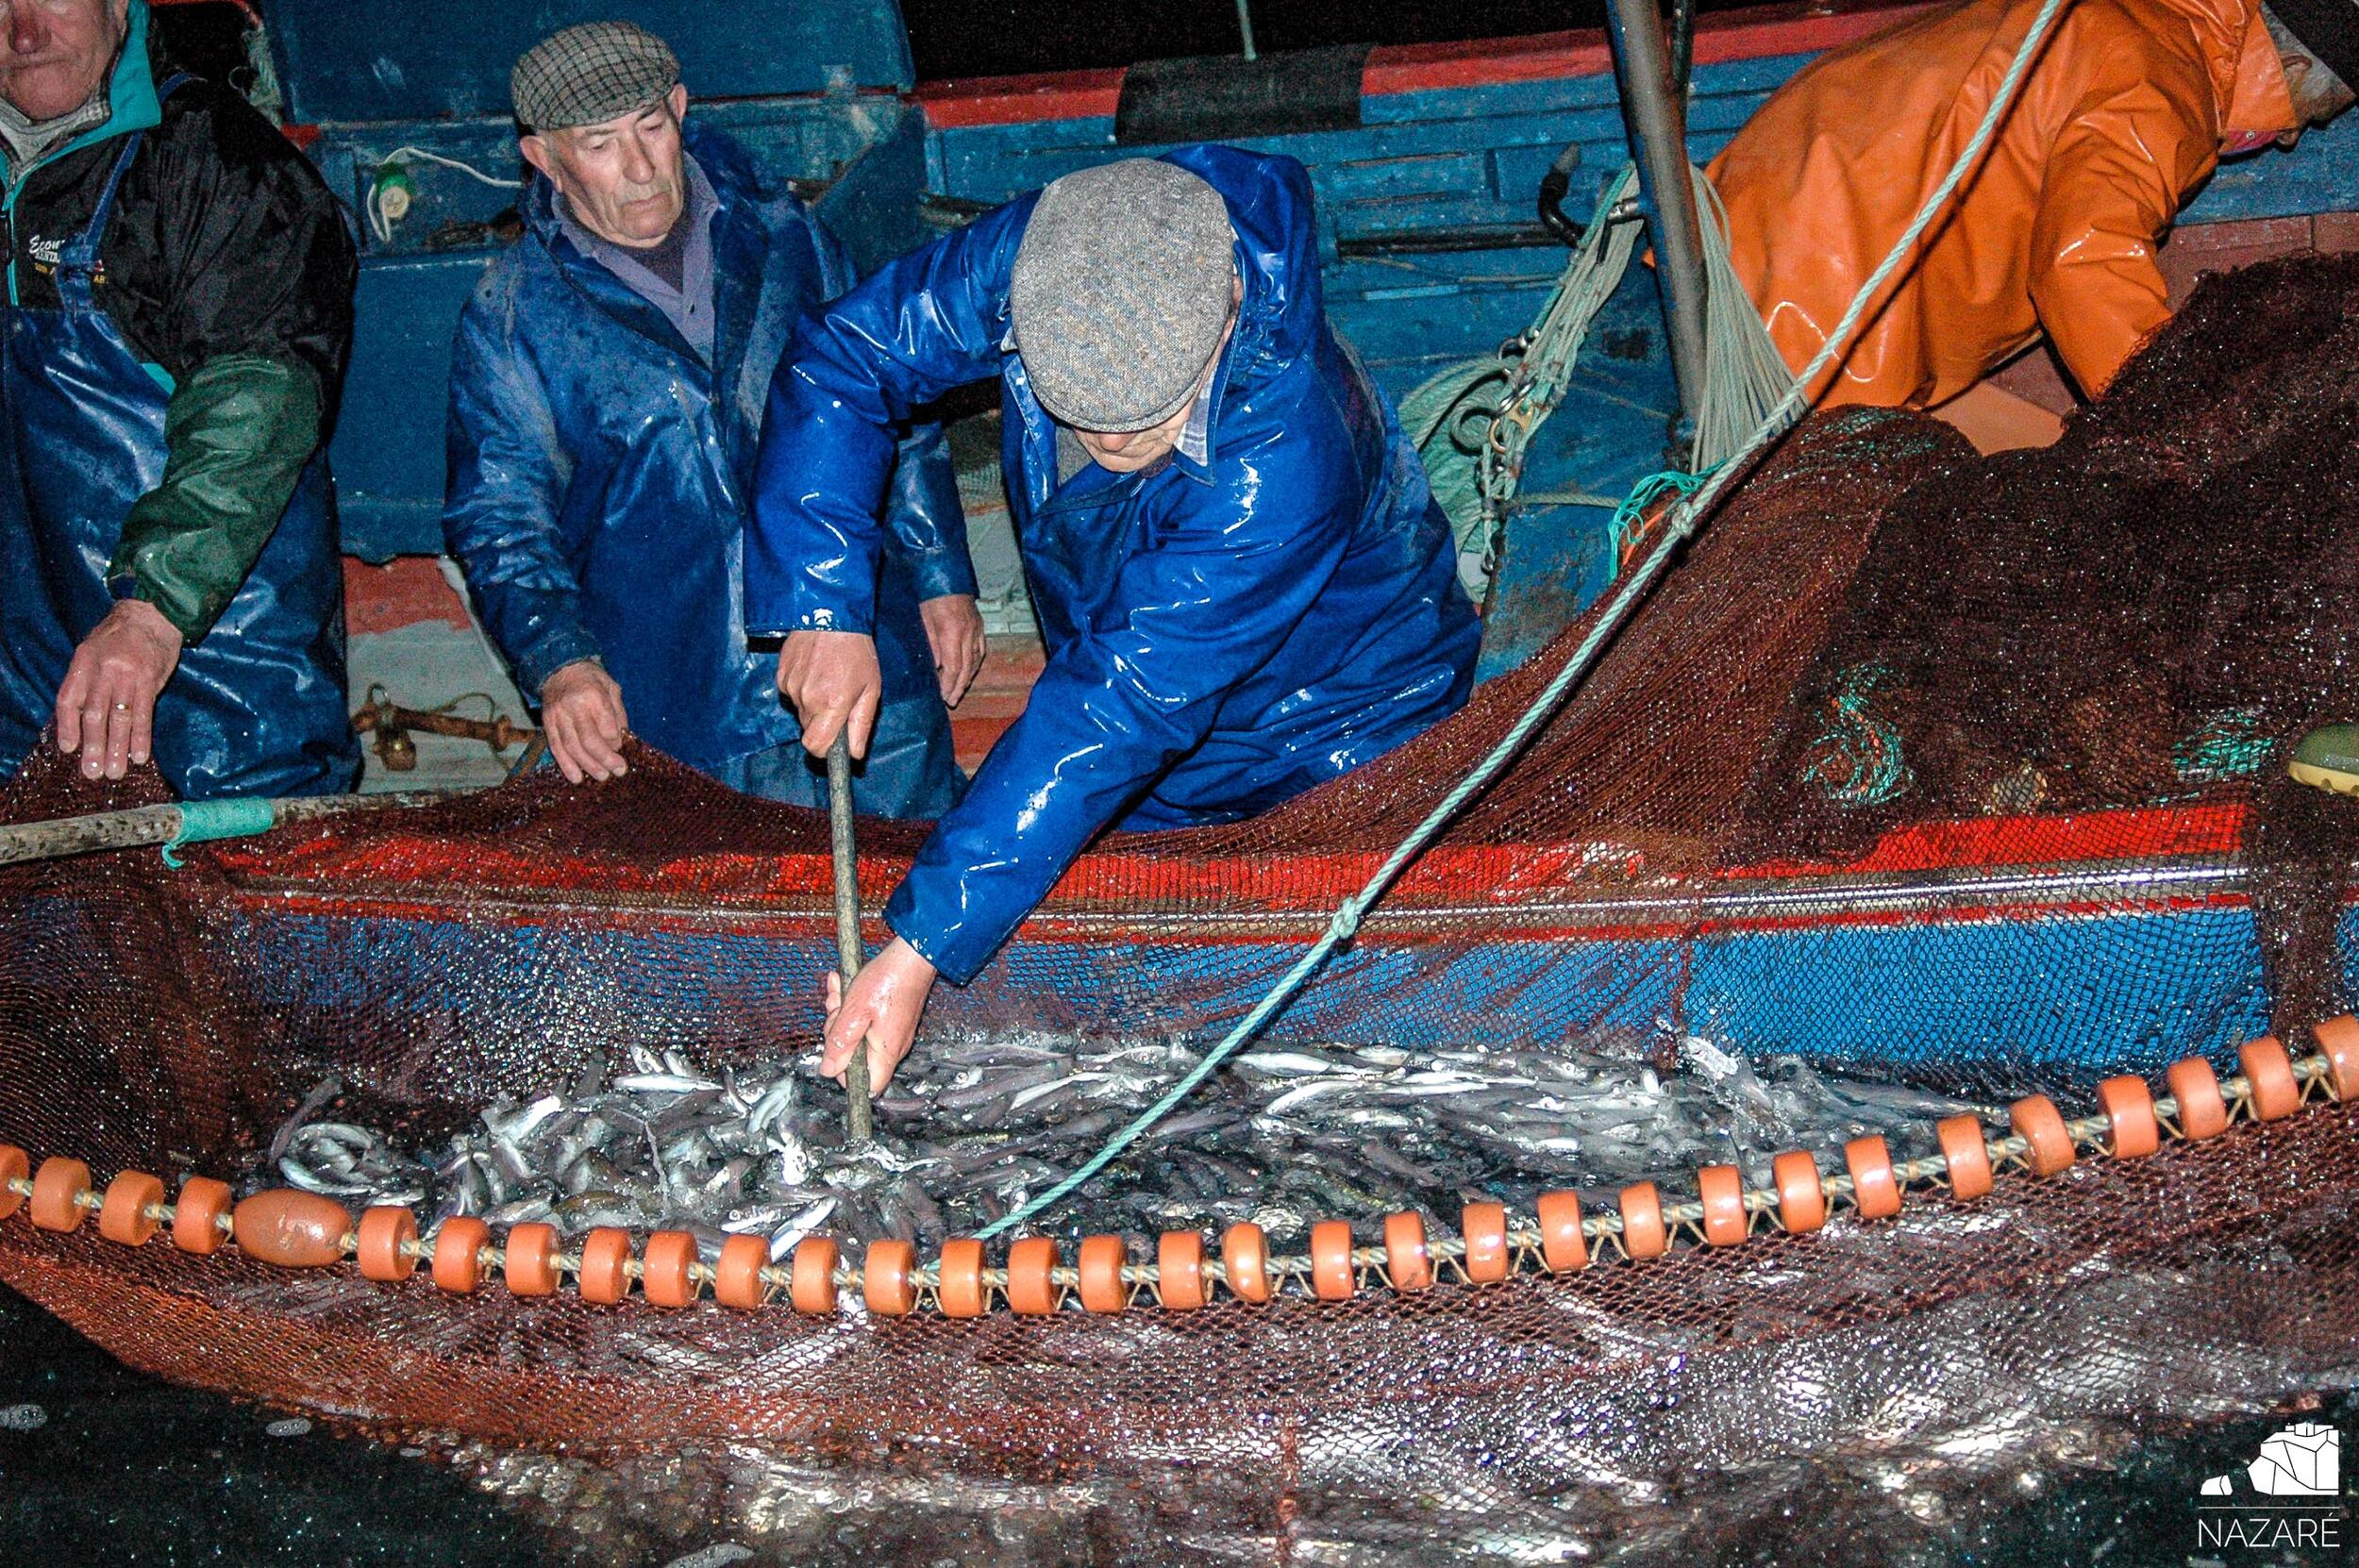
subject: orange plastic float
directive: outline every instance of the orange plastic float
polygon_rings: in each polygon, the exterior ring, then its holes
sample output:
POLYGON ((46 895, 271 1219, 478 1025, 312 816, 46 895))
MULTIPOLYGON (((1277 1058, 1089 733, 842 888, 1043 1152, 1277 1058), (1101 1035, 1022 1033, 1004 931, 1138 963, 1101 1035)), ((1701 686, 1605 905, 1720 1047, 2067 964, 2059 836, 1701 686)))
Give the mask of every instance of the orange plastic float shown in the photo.
POLYGON ((2180 1133, 2193 1142, 2213 1137, 2227 1129, 2228 1112, 2217 1077, 2207 1060, 2199 1057, 2189 1057, 2172 1064, 2167 1071, 2167 1084, 2177 1104, 2180 1133))
POLYGON ((1389 1214, 1384 1221, 1384 1244, 1388 1257, 1387 1276, 1394 1289, 1402 1292, 1421 1291, 1431 1285, 1433 1276, 1423 1217, 1414 1211, 1389 1214))
POLYGON ((339 1262, 344 1254, 344 1240, 352 1231, 352 1217, 343 1206, 321 1194, 283 1188, 263 1190, 238 1203, 232 1212, 232 1236, 241 1249, 262 1261, 289 1268, 322 1268, 339 1262))
POLYGON ((2010 1109, 2010 1123, 2015 1133, 2026 1141, 2025 1164, 2034 1175, 2048 1176, 2067 1168, 2076 1160, 2076 1149, 2060 1111, 2049 1097, 2034 1094, 2018 1099, 2010 1109))
POLYGON ((2293 1113, 2300 1104, 2300 1087, 2287 1052, 2276 1038, 2265 1035, 2240 1046, 2238 1061, 2249 1087, 2249 1102, 2254 1120, 2267 1122, 2281 1119, 2293 1113))
POLYGON ((89 1168, 84 1162, 63 1157, 52 1157, 43 1160, 34 1175, 29 1214, 33 1224, 41 1228, 67 1234, 79 1228, 88 1213, 81 1201, 92 1186, 89 1168))
POLYGON ((1741 1171, 1735 1165, 1720 1164, 1701 1168, 1698 1172, 1698 1191, 1703 1211, 1701 1222, 1706 1241, 1715 1247, 1738 1244, 1746 1239, 1748 1229, 1741 1171))
POLYGON ((640 1285, 643 1295, 653 1306, 675 1310, 691 1305, 698 1294, 698 1285, 691 1271, 697 1259, 697 1242, 693 1233, 679 1230, 659 1230, 648 1235, 642 1250, 640 1285))
POLYGON ((1504 1206, 1494 1203, 1466 1204, 1462 1211, 1461 1229, 1464 1245, 1462 1266, 1469 1282, 1481 1284, 1494 1283, 1507 1278, 1512 1263, 1508 1243, 1507 1220, 1504 1206))
POLYGON ((357 1228, 357 1264, 363 1278, 389 1283, 406 1280, 416 1268, 417 1258, 407 1250, 419 1237, 414 1212, 405 1206, 373 1206, 363 1211, 357 1228))
POLYGON ((914 1249, 912 1243, 892 1238, 870 1243, 863 1259, 863 1301, 873 1313, 889 1316, 906 1315, 914 1309, 917 1295, 914 1249))
POLYGON ((1591 1261, 1578 1195, 1571 1191, 1553 1191, 1539 1194, 1535 1207, 1541 1237, 1543 1261, 1551 1272, 1570 1272, 1586 1268, 1591 1261))
POLYGON ((749 1234, 736 1234, 725 1239, 714 1266, 713 1295, 722 1305, 739 1310, 754 1310, 765 1305, 772 1287, 761 1276, 769 1265, 768 1243, 763 1238, 749 1234))
POLYGON ((1936 1130, 1953 1193, 1960 1199, 1976 1199, 1992 1192, 1993 1184, 1985 1131, 1979 1118, 1969 1113, 1946 1118, 1937 1124, 1936 1130))
POLYGON ((1129 1288, 1121 1276, 1128 1262, 1126 1243, 1120 1236, 1100 1235, 1084 1238, 1079 1245, 1077 1261, 1079 1298, 1085 1310, 1095 1313, 1109 1314, 1123 1311, 1129 1305, 1129 1288))
POLYGON ((1619 1194, 1622 1244, 1627 1255, 1633 1259, 1652 1259, 1667 1252, 1669 1243, 1659 1189, 1651 1182, 1641 1182, 1623 1188, 1619 1194))
POLYGON ((133 1246, 144 1244, 160 1227, 160 1220, 149 1210, 162 1205, 166 1188, 159 1177, 145 1172, 126 1171, 118 1175, 109 1185, 99 1214, 99 1233, 111 1242, 133 1246))
POLYGON ((627 1266, 632 1256, 630 1233, 619 1227, 602 1226, 591 1229, 582 1240, 577 1276, 577 1286, 583 1299, 598 1305, 617 1305, 629 1293, 630 1280, 627 1266))
POLYGON ((1314 1223, 1310 1232, 1313 1293, 1322 1300, 1348 1299, 1357 1290, 1357 1278, 1352 1260, 1352 1239, 1348 1224, 1340 1220, 1314 1223))
POLYGON ((944 1315, 956 1318, 969 1318, 982 1315, 986 1305, 986 1288, 983 1281, 984 1251, 981 1241, 971 1238, 956 1238, 945 1241, 939 1257, 937 1274, 937 1299, 944 1315))
POLYGON ((838 1298, 836 1276, 840 1255, 837 1243, 831 1238, 811 1235, 797 1244, 793 1259, 790 1282, 790 1302, 795 1311, 809 1315, 828 1315, 836 1312, 838 1298))
POLYGON ((178 1250, 196 1256, 209 1256, 218 1251, 226 1240, 226 1223, 235 1201, 232 1190, 225 1183, 210 1177, 192 1176, 184 1180, 176 1201, 171 1239, 178 1250))
MULTIPOLYGON (((2315 1042, 2328 1063, 2327 1082, 2336 1101, 2346 1104, 2359 1098, 2359 1018, 2347 1013, 2317 1025, 2312 1031, 2315 1042)), ((0 1150, 0 1177, 5 1176, 6 1150, 0 1150)), ((5 1197, 0 1197, 0 1217, 9 1211, 5 1197)))
POLYGON ((1169 1309, 1193 1310, 1206 1306, 1207 1296, 1203 1268, 1204 1247, 1202 1237, 1195 1231, 1165 1232, 1159 1240, 1157 1260, 1159 1281, 1158 1290, 1162 1305, 1169 1309))
POLYGON ((1779 1154, 1772 1162, 1772 1178, 1779 1196, 1779 1219, 1784 1229, 1797 1234, 1812 1232, 1823 1226, 1828 1211, 1822 1180, 1814 1156, 1806 1150, 1792 1150, 1779 1154))
POLYGON ((430 1275, 439 1289, 462 1295, 474 1293, 482 1282, 484 1268, 481 1255, 490 1243, 489 1226, 477 1216, 455 1215, 445 1220, 434 1238, 430 1275))
POLYGON ((1852 1181, 1852 1206, 1861 1218, 1870 1220, 1893 1217, 1900 1211, 1901 1197, 1888 1143, 1882 1136, 1869 1135, 1850 1140, 1845 1146, 1846 1166, 1852 1181))
POLYGON ((1259 1304, 1271 1299, 1272 1290, 1267 1266, 1267 1241, 1262 1226, 1247 1221, 1230 1226, 1223 1236, 1222 1252, 1225 1279, 1230 1293, 1243 1301, 1259 1304))
POLYGON ((1045 1315, 1056 1312, 1058 1306, 1058 1293, 1050 1275, 1060 1261, 1055 1241, 1046 1237, 1026 1237, 1012 1243, 1008 1253, 1006 1294, 1012 1311, 1024 1315, 1045 1315))
POLYGON ((2100 1111, 2111 1124, 2110 1148, 2116 1159, 2137 1159, 2154 1154, 2159 1146, 2159 1132, 2152 1094, 2144 1079, 2135 1076, 2120 1076, 2100 1081, 2095 1095, 2100 1111))
POLYGON ((508 1231, 503 1249, 503 1276, 510 1293, 520 1296, 545 1296, 555 1294, 560 1286, 560 1274, 556 1260, 560 1243, 555 1226, 543 1222, 515 1225, 508 1231))
POLYGON ((14 1189, 14 1183, 29 1181, 29 1158, 25 1150, 13 1145, 0 1145, 0 1220, 13 1215, 25 1199, 26 1194, 14 1189))

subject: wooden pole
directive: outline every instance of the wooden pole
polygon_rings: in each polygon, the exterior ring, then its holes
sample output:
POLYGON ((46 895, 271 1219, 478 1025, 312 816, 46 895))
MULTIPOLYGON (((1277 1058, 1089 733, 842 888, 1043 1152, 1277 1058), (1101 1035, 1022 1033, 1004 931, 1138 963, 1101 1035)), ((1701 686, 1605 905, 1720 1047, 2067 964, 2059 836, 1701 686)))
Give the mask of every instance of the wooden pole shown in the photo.
MULTIPOLYGON (((38 861, 125 848, 164 844, 180 838, 192 813, 178 804, 147 806, 9 826, 0 826, 0 865, 38 861)), ((317 820, 357 810, 420 806, 446 798, 443 792, 409 792, 382 793, 276 798, 255 804, 252 826, 210 836, 241 836, 295 823, 317 820), (262 807, 268 808, 268 821, 260 820, 262 807)), ((198 803, 196 813, 214 803, 198 803)))
MULTIPOLYGON (((854 814, 847 731, 839 731, 827 756, 839 976, 845 1000, 865 959, 861 934, 854 814)), ((867 1041, 857 1043, 846 1068, 847 1136, 852 1144, 867 1143, 872 1135, 867 1041)))

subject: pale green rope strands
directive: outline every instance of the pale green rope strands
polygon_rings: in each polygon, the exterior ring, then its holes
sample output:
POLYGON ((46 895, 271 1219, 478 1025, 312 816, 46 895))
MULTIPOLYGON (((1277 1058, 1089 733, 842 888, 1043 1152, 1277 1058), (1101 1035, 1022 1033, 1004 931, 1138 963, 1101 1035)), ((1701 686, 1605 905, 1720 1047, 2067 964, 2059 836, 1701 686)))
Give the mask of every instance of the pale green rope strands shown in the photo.
POLYGON ((1636 569, 1621 578, 1604 610, 1564 666, 1496 745, 1387 858, 1364 887, 1341 905, 1324 933, 1220 1043, 1159 1099, 1109 1139, 1089 1159, 1054 1186, 978 1232, 982 1240, 995 1237, 1051 1208, 1089 1180, 1164 1116, 1260 1030, 1338 946, 1354 935, 1364 916, 1422 849, 1516 754, 1585 676, 1588 668, 1725 491, 1799 418, 1810 400, 1808 391, 1846 350, 1864 317, 1984 152, 2067 0, 2045 0, 1973 136, 1882 263, 1862 286, 1818 353, 1740 448, 1668 514, 1663 536, 1636 569))
MULTIPOLYGON (((1493 356, 1454 363, 1414 388, 1401 403, 1402 421, 1426 465, 1436 496, 1454 525, 1462 581, 1480 605, 1496 577, 1507 522, 1517 504, 1628 507, 1627 501, 1578 492, 1528 496, 1518 494, 1526 456, 1540 428, 1562 406, 1597 314, 1620 287, 1636 250, 1639 225, 1612 218, 1635 185, 1635 166, 1627 164, 1603 191, 1590 224, 1533 325, 1493 356)), ((1695 463, 1701 474, 1732 454, 1789 388, 1793 380, 1733 268, 1725 209, 1705 172, 1691 165, 1707 275, 1706 385, 1695 391, 1695 463)))
POLYGON ((1627 166, 1603 191, 1589 225, 1532 326, 1492 355, 1453 364, 1414 388, 1400 404, 1402 424, 1424 461, 1437 499, 1451 521, 1459 551, 1461 580, 1481 606, 1496 575, 1503 528, 1519 483, 1524 451, 1531 435, 1561 401, 1594 318, 1619 286, 1635 247, 1637 225, 1611 222, 1611 211, 1635 182, 1634 167, 1627 166))

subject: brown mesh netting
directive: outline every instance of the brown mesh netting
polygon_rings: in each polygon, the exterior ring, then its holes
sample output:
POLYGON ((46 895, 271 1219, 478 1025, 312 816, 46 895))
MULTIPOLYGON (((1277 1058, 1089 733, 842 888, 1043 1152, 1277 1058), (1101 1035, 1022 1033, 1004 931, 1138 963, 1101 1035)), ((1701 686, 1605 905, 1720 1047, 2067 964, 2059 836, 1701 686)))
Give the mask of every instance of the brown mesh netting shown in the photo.
MULTIPOLYGON (((1292 1040, 1597 1042, 1663 1028, 1947 1087, 2050 1089, 2075 1111, 2095 1077, 2232 1047, 2282 1003, 2289 1029, 2347 1007, 2338 950, 2353 838, 2341 804, 2267 784, 2303 725, 2351 710, 2350 608, 2359 574, 2359 261, 2299 260, 2217 279, 2054 452, 1984 459, 1913 415, 1815 421, 1729 506, 1577 695, 1273 1030, 1292 1040)), ((1725 1549, 1731 1518, 1662 1505, 1698 1467, 1748 1475, 1867 1455, 1898 1434, 1978 1430, 2015 1412, 2204 1411, 2351 1373, 2359 1289, 2359 1120, 2318 1106, 2274 1126, 2001 1187, 1978 1207, 1915 1199, 1901 1219, 1495 1286, 1103 1318, 885 1321, 526 1300, 306 1274, 0 1224, 0 1276, 131 1362, 167 1376, 410 1428, 602 1452, 708 1443, 715 1467, 824 1461, 913 1484, 937 1476, 1106 1486, 1087 1506, 1129 1561, 1205 1549, 1280 1559, 1306 1529, 1370 1543, 1477 1517, 1725 1549)), ((570 790, 547 776, 434 808, 352 819, 194 853, 179 873, 139 852, 0 872, 0 1140, 115 1169, 242 1173, 310 1083, 339 1074, 347 1115, 429 1135, 633 1044, 677 1047, 709 1069, 770 1060, 810 1043, 828 945, 825 822, 738 798, 646 756, 619 785, 570 790)), ((1568 650, 1580 628, 1417 744, 1255 823, 1102 845, 976 986, 939 997, 929 1029, 1021 1026, 1209 1039, 1247 1007, 1376 860, 1492 742, 1568 650)), ((87 787, 42 757, 0 799, 6 821, 152 798, 87 787)), ((870 825, 862 888, 879 904, 915 832, 870 825)), ((1885 1562, 1890 1543, 1862 1540, 1828 1556, 1885 1562)))

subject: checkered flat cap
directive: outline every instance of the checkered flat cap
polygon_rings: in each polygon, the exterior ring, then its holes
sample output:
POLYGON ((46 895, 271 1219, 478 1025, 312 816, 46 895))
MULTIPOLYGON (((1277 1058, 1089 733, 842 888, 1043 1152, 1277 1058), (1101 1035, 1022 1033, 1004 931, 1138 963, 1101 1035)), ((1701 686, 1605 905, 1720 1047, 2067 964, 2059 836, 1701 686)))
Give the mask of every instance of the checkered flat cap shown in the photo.
POLYGON ((1151 428, 1188 406, 1227 326, 1231 302, 1235 237, 1223 197, 1201 177, 1170 162, 1129 159, 1067 174, 1041 191, 1012 268, 1011 305, 1016 345, 1033 392, 1053 419, 1079 429, 1113 433, 1151 428))
POLYGON ((678 58, 663 40, 629 22, 612 21, 577 25, 551 34, 519 58, 510 75, 514 118, 528 130, 546 131, 599 123, 646 108, 667 94, 681 80, 678 58))

